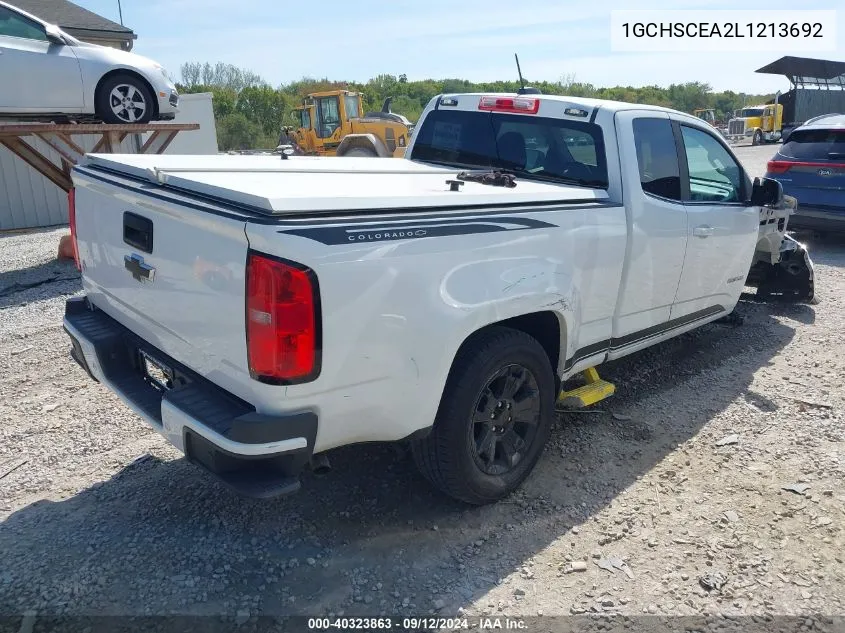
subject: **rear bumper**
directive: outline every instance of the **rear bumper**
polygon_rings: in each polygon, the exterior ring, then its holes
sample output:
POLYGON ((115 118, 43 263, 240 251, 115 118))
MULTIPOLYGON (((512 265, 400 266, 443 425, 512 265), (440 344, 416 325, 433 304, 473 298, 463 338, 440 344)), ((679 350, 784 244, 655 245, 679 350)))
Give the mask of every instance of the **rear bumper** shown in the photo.
POLYGON ((109 387, 131 408, 176 447, 183 451, 188 460, 202 467, 244 496, 267 498, 292 493, 300 488, 299 475, 311 458, 317 431, 317 416, 311 410, 276 416, 260 414, 252 406, 187 368, 149 344, 81 297, 69 299, 66 304, 64 327, 72 342, 71 356, 95 380, 109 387), (159 387, 147 377, 142 359, 142 352, 169 368, 171 378, 168 388, 159 387))

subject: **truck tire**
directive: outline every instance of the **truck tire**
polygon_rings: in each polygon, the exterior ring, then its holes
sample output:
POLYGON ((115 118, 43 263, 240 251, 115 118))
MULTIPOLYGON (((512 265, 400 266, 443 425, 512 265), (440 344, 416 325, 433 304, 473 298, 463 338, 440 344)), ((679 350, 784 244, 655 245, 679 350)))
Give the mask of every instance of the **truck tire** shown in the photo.
POLYGON ((354 147, 342 155, 345 157, 377 157, 377 153, 373 150, 368 148, 362 147, 354 147))
POLYGON ((757 128, 754 133, 752 140, 752 144, 754 146, 763 144, 764 140, 762 131, 757 128))
POLYGON ((530 474, 542 453, 552 427, 556 397, 554 372, 547 354, 537 340, 523 332, 503 327, 496 327, 484 331, 464 345, 450 372, 432 430, 428 436, 411 444, 412 455, 421 473, 437 488, 449 496, 469 504, 480 505, 496 502, 513 492, 530 474))
POLYGON ((156 105, 152 93, 143 80, 133 75, 127 74, 117 74, 105 79, 98 88, 95 98, 95 106, 96 116, 108 124, 120 124, 133 123, 144 124, 150 122, 154 118, 156 105))

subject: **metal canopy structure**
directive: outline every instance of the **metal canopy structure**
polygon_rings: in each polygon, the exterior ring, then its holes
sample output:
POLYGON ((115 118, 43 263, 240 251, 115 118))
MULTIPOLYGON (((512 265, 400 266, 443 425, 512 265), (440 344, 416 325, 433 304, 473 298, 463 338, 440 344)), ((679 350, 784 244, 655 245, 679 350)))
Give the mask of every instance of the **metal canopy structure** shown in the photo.
POLYGON ((840 89, 845 90, 845 62, 789 56, 785 56, 757 70, 756 73, 783 75, 787 77, 794 87, 808 87, 828 89, 840 89))
POLYGON ((152 133, 140 148, 140 153, 162 154, 179 132, 196 130, 200 127, 197 123, 181 124, 163 123, 118 125, 110 124, 67 124, 37 123, 23 124, 0 124, 0 144, 5 147, 64 191, 68 191, 73 187, 70 175, 71 167, 79 162, 86 152, 71 137, 81 135, 94 135, 100 137, 90 153, 114 153, 129 135, 152 133), (27 139, 38 138, 59 155, 59 164, 27 139))

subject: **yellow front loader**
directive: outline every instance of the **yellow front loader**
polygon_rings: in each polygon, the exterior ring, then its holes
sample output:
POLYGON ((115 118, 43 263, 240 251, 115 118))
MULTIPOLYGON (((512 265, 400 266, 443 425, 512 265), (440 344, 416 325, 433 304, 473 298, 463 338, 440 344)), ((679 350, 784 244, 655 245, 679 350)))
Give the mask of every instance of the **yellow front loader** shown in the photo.
POLYGON ((408 144, 413 126, 409 120, 403 116, 390 111, 390 98, 385 101, 382 111, 364 113, 361 94, 345 90, 334 90, 308 94, 302 105, 292 111, 296 123, 294 127, 284 129, 280 145, 291 144, 296 154, 324 156, 369 157, 402 157, 408 144))

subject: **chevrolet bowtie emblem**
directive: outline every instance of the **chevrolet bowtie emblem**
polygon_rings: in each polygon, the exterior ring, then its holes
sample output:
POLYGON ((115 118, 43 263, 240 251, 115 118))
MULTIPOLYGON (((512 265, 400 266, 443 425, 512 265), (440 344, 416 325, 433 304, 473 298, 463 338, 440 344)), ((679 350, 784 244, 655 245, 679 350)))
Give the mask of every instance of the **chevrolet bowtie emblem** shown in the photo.
POLYGON ((155 268, 145 263, 143 257, 135 254, 124 256, 124 263, 125 267, 132 275, 134 279, 141 282, 146 281, 151 282, 154 280, 155 272, 155 268))

